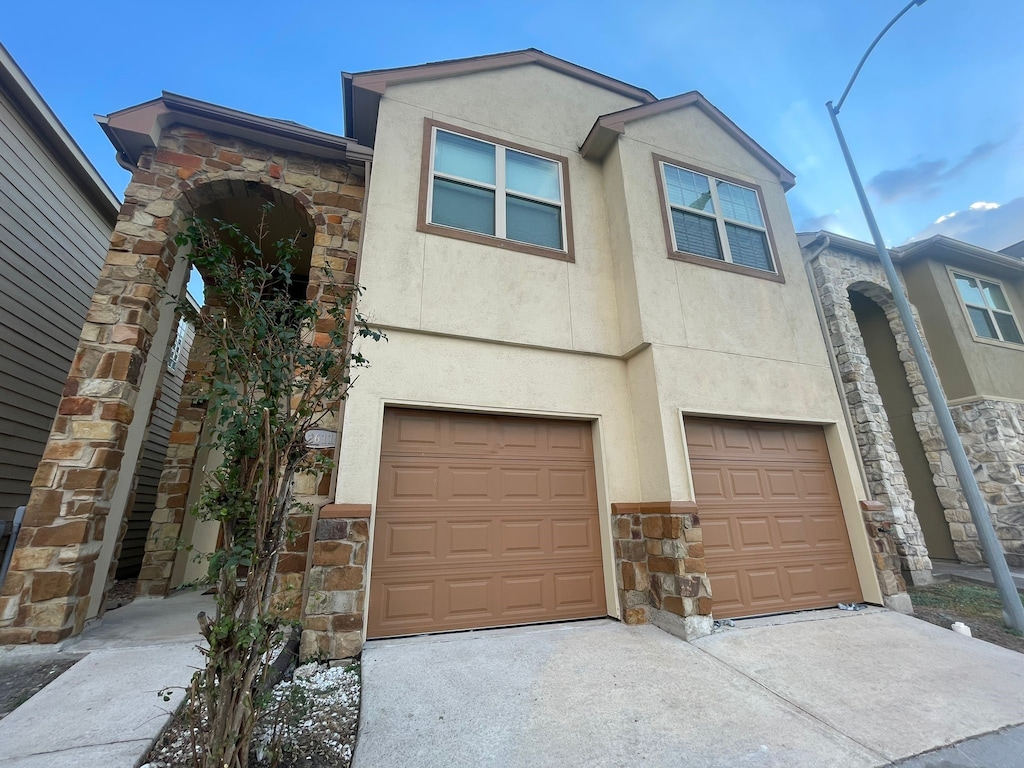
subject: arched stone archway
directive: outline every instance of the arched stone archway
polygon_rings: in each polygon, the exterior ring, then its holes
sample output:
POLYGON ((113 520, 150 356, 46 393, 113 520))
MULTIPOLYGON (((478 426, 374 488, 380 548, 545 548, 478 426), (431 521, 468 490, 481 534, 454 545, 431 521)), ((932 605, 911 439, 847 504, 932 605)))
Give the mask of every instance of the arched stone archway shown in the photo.
MULTIPOLYGON (((173 239, 189 215, 214 201, 266 195, 300 212, 312 224, 308 296, 325 296, 330 284, 323 279, 328 268, 339 283, 353 281, 364 194, 364 163, 344 157, 342 140, 311 139, 309 129, 254 119, 239 136, 195 127, 193 117, 153 109, 153 102, 136 108, 138 120, 151 115, 149 133, 130 124, 126 136, 157 137, 156 145, 140 148, 114 232, 42 462, 35 477, 24 523, 0 602, 0 643, 55 642, 80 630, 102 601, 130 491, 139 447, 153 399, 152 369, 165 361, 167 329, 175 323, 164 296, 177 296, 183 288, 186 269, 173 239)), ((204 363, 201 348, 193 356, 161 480, 142 577, 147 595, 166 589, 205 412, 198 404, 197 373, 204 363)), ((281 574, 301 585, 309 525, 305 533, 281 559, 281 574)), ((299 493, 314 496, 317 488, 298 488, 299 493)))
MULTIPOLYGON (((913 421, 927 460, 933 483, 947 524, 969 522, 969 514, 923 383, 918 365, 899 317, 883 271, 877 261, 831 246, 823 249, 812 260, 814 280, 826 320, 832 351, 837 362, 863 465, 873 498, 889 507, 885 512, 876 512, 877 523, 891 525, 892 540, 902 573, 915 583, 930 581, 931 564, 912 496, 853 307, 850 300, 850 291, 870 299, 883 311, 896 345, 906 381, 914 400, 913 421)), ((950 525, 957 556, 966 561, 973 561, 976 543, 955 534, 955 525, 950 525)))

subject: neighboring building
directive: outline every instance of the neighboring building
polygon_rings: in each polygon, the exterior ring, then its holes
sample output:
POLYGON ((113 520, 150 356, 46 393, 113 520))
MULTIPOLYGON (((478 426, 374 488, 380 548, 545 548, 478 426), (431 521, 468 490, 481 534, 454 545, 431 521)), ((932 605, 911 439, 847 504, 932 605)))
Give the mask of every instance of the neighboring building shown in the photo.
MULTIPOLYGON (((364 350, 371 361, 342 409, 327 418, 340 432, 340 460, 333 489, 303 477, 296 491, 319 510, 295 521, 303 533, 281 557, 279 587, 304 625, 303 653, 343 657, 358 651, 364 638, 611 615, 632 623, 650 621, 687 638, 708 632, 716 619, 864 601, 909 609, 892 531, 900 522, 866 490, 784 196, 795 180, 785 168, 696 91, 660 101, 648 92, 534 50, 345 76, 346 138, 167 94, 102 120, 132 177, 93 305, 110 305, 110 296, 181 290, 185 277, 172 238, 189 213, 248 220, 266 199, 277 203, 275 231, 305 233, 311 295, 324 264, 367 287, 361 309, 389 338, 364 350)), ((123 421, 120 406, 151 401, 145 350, 173 331, 152 303, 134 312, 114 304, 86 324, 68 398, 81 416, 55 426, 49 444, 60 447, 29 503, 33 538, 0 606, 0 642, 50 641, 77 631, 104 589, 90 572, 110 567, 113 555, 78 555, 112 551, 117 534, 96 525, 97 507, 121 521, 125 478, 105 457, 123 450, 125 466, 135 466, 139 414, 123 421), (60 574, 78 590, 37 600, 34 585, 45 570, 60 574), (67 530, 59 546, 37 545, 67 530), (80 454, 87 422, 90 452, 80 454)), ((217 534, 184 516, 210 458, 199 449, 206 414, 201 392, 187 383, 172 432, 140 578, 141 594, 160 595, 189 577, 178 543, 214 542, 217 534)), ((204 365, 201 349, 190 358, 190 371, 204 365)))
MULTIPOLYGON (((118 211, 119 202, 5 49, 0 45, 0 436, 0 517, 8 531, 17 507, 28 503, 32 479, 43 454, 80 333, 118 211)), ((0 560, 7 545, 7 536, 0 536, 0 560)))
MULTIPOLYGON (((977 534, 894 304, 873 246, 831 233, 819 232, 799 236, 820 302, 873 497, 891 506, 902 523, 898 542, 905 569, 913 572, 916 557, 982 563, 977 534)), ((1024 242, 996 252, 940 236, 890 250, 915 309, 956 423, 1011 566, 1024 566, 1024 328, 1024 261, 1020 256, 1024 242)))

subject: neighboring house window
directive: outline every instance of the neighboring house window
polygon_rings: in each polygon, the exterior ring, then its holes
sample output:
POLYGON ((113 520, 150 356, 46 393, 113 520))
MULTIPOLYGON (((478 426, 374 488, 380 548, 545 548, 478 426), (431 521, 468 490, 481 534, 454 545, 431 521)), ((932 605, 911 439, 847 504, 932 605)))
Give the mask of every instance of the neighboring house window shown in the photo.
POLYGON ((174 340, 167 365, 168 370, 172 372, 176 370, 181 360, 185 335, 186 335, 187 325, 183 319, 179 319, 174 340))
POLYGON ((978 276, 959 272, 952 272, 954 280, 976 336, 983 339, 988 339, 1020 344, 1024 343, 1020 331, 1001 284, 978 276))
POLYGON ((572 261, 568 208, 568 189, 565 159, 456 128, 428 121, 426 140, 429 151, 425 176, 426 186, 421 202, 420 230, 572 261))
POLYGON ((682 260, 693 261, 711 260, 732 271, 756 274, 770 272, 772 277, 780 277, 774 253, 771 232, 766 220, 760 191, 757 187, 697 169, 682 166, 667 159, 656 157, 666 218, 666 226, 671 255, 682 260))

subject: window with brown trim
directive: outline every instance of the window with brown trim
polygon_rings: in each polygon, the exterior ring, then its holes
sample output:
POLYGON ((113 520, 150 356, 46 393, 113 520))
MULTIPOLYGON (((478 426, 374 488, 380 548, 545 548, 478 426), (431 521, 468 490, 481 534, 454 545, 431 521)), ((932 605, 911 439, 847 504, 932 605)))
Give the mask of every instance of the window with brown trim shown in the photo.
POLYGON ((489 137, 461 128, 427 120, 425 125, 423 162, 418 230, 569 261, 573 261, 567 162, 564 158, 489 137))
POLYGON ((1005 294, 1002 284, 997 280, 962 271, 949 269, 958 290, 962 305, 971 324, 972 332, 977 340, 996 341, 1019 345, 1024 344, 1019 326, 1005 294))
POLYGON ((670 257, 775 280, 782 282, 770 226, 765 215, 761 190, 758 186, 655 155, 655 162, 667 242, 670 257))

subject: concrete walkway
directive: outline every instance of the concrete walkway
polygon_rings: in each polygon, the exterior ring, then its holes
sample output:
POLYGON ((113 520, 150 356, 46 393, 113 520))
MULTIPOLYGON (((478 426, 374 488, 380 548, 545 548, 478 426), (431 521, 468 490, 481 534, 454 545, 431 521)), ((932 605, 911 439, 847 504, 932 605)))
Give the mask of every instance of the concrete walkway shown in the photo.
MULTIPOLYGON (((59 654, 88 654, 81 660, 0 722, 0 768, 136 768, 170 719, 195 668, 202 663, 196 614, 202 609, 212 613, 213 599, 188 591, 163 600, 141 599, 109 613, 83 634, 60 645, 59 654), (172 686, 171 701, 164 702, 157 691, 172 686)), ((10 647, 0 650, 0 659, 5 665, 54 651, 53 647, 10 647)))
POLYGON ((367 643, 364 651, 362 716, 355 768, 461 766, 515 768, 519 766, 707 766, 801 768, 880 766, 979 734, 1024 723, 1024 656, 894 612, 872 609, 860 613, 816 612, 769 620, 752 620, 689 645, 651 626, 629 627, 608 620, 367 643))

